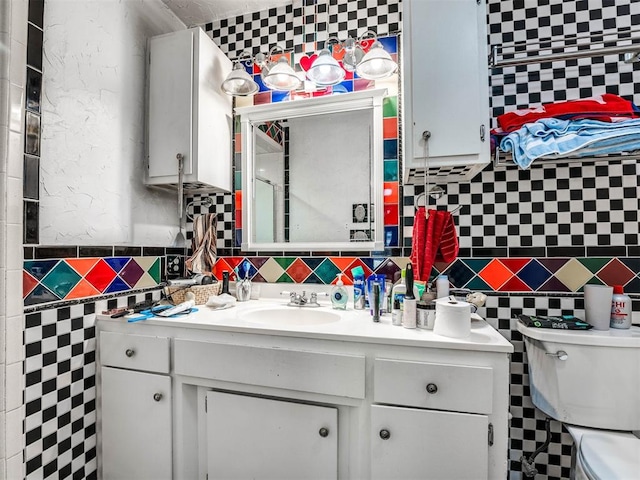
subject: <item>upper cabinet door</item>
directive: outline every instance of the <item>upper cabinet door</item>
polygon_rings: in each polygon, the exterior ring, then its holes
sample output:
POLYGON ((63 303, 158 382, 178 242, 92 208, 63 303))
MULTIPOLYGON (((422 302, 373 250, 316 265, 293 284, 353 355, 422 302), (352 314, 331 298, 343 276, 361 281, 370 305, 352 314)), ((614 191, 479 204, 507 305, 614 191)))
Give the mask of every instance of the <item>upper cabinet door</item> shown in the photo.
POLYGON ((192 188, 231 191, 232 139, 232 98, 223 93, 220 86, 231 70, 231 62, 201 28, 197 27, 155 37, 149 40, 149 137, 148 149, 149 163, 147 185, 177 184, 178 163, 176 155, 182 153, 184 160, 184 181, 192 188))
POLYGON ((486 7, 484 1, 470 0, 404 0, 403 5, 403 25, 405 117, 405 182, 410 183, 422 183, 422 181, 408 181, 412 172, 419 175, 424 169, 426 156, 430 166, 458 166, 489 162, 489 100, 486 34, 486 7), (426 142, 423 136, 424 132, 429 132, 431 136, 426 142))

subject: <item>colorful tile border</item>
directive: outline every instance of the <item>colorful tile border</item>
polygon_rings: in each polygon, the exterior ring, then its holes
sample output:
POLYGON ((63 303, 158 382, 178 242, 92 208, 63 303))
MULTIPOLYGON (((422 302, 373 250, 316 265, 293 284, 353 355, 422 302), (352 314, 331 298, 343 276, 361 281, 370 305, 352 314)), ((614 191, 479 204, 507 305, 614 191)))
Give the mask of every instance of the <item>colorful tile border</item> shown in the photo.
MULTIPOLYGON (((489 292, 518 293, 564 293, 581 292, 585 284, 623 285, 626 293, 640 293, 640 258, 633 257, 579 258, 460 258, 449 264, 436 264, 431 275, 447 274, 452 287, 489 292)), ((367 276, 372 273, 385 274, 389 280, 408 263, 409 259, 405 257, 219 257, 213 269, 214 276, 221 279, 223 271, 233 272, 245 259, 251 263, 250 274, 252 281, 274 283, 330 284, 335 283, 337 273, 343 273, 344 283, 350 286, 353 282, 352 269, 356 266, 362 266, 367 276)))
POLYGON ((24 262, 23 271, 23 298, 25 306, 64 300, 71 300, 157 286, 161 281, 161 272, 162 258, 157 256, 141 257, 131 257, 119 256, 115 257, 76 258, 45 260, 29 260, 24 262))

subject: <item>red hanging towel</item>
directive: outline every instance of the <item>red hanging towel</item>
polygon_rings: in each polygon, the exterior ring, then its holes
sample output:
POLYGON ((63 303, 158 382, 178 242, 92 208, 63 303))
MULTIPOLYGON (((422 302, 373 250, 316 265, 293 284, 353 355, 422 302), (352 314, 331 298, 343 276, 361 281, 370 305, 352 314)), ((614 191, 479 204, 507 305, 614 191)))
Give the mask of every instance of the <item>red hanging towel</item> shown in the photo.
POLYGON ((453 217, 449 211, 443 210, 429 210, 427 219, 425 207, 418 207, 414 220, 412 243, 412 250, 410 259, 414 267, 415 279, 423 281, 428 280, 435 261, 451 262, 456 259, 459 249, 458 240, 453 217))

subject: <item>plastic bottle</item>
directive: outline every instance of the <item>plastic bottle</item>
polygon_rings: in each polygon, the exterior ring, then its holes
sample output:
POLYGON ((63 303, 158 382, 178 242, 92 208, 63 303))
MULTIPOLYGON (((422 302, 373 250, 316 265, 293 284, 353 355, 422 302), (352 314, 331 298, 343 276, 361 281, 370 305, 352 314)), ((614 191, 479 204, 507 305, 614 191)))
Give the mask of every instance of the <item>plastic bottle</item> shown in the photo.
POLYGON ((449 281, 447 275, 439 275, 436 280, 436 284, 437 298, 449 297, 449 281))
POLYGON ((417 308, 417 301, 414 292, 414 278, 412 265, 410 262, 406 268, 406 293, 403 304, 402 325, 403 327, 412 329, 416 328, 417 308))
POLYGON ((613 285, 613 291, 611 312, 610 325, 611 328, 622 329, 630 329, 632 321, 631 316, 631 310, 632 306, 630 297, 624 293, 622 285, 613 285))
POLYGON ((392 319, 392 324, 398 326, 402 325, 402 309, 403 303, 406 293, 405 276, 406 274, 404 268, 401 272, 401 277, 398 283, 393 286, 391 295, 392 311, 391 309, 392 319))
POLYGON ((341 278, 342 278, 343 273, 337 273, 337 281, 335 285, 331 291, 331 301, 333 309, 338 309, 345 310, 347 306, 348 300, 348 293, 341 278))
POLYGON ((354 286, 353 284, 354 299, 354 309, 360 310, 365 308, 365 277, 363 268, 361 266, 357 266, 351 270, 353 277, 354 286))

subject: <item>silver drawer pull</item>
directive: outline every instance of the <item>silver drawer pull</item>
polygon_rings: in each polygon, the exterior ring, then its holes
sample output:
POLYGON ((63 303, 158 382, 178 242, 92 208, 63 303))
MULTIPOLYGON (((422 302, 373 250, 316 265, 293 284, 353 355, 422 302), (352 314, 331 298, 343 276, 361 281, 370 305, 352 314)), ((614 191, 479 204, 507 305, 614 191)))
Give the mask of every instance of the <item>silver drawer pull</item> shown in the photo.
POLYGON ((130 358, 134 356, 135 354, 135 350, 130 348, 125 351, 125 355, 130 358))
POLYGON ((319 435, 324 438, 328 436, 329 435, 329 431, 327 428, 323 427, 319 429, 319 435))
POLYGON ((163 396, 161 393, 155 393, 153 396, 154 401, 158 402, 162 400, 163 396))
POLYGON ((562 361, 566 361, 568 359, 568 355, 565 351, 561 350, 555 353, 551 353, 547 352, 546 355, 548 356, 555 357, 562 361))
POLYGON ((384 440, 388 440, 390 437, 390 432, 386 429, 381 429, 379 433, 380 438, 384 440))
POLYGON ((434 394, 437 393, 438 389, 437 385, 433 383, 429 383, 426 387, 426 391, 430 394, 434 394))

